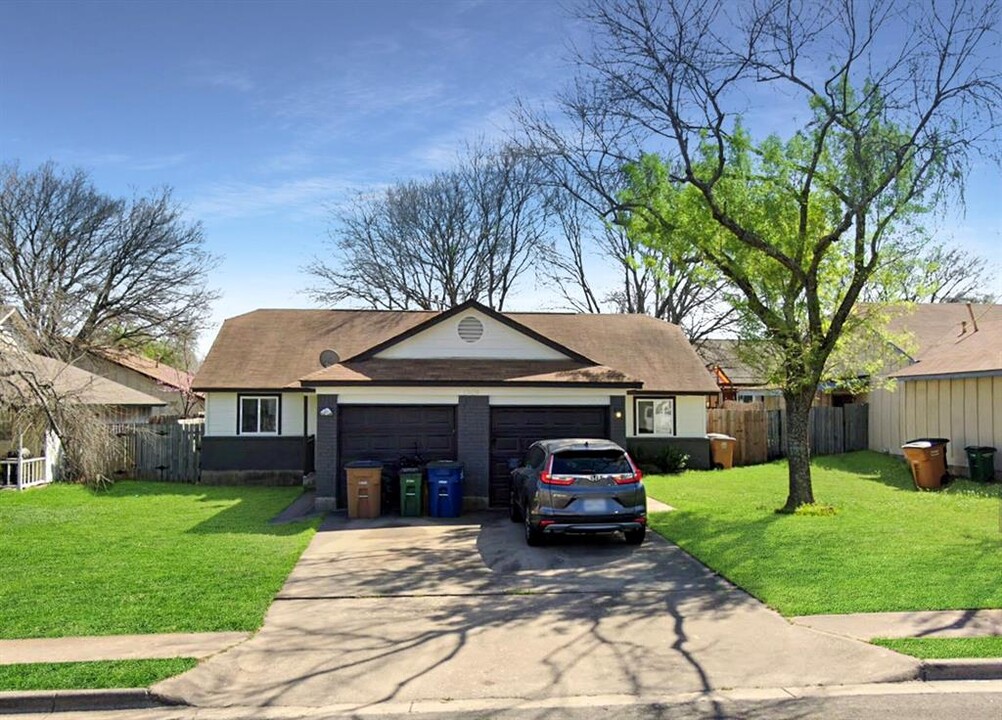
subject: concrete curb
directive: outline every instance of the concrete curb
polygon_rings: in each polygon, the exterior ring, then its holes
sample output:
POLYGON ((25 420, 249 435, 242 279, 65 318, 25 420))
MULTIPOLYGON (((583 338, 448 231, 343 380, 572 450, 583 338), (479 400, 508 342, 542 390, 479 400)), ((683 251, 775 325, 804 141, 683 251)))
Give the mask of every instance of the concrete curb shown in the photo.
POLYGON ((159 697, 145 688, 130 689, 65 690, 51 691, 10 691, 0 692, 0 714, 15 713, 76 712, 112 710, 146 709, 184 704, 173 700, 159 697))
POLYGON ((921 676, 924 681, 963 680, 1002 680, 1002 659, 943 659, 941 660, 926 660, 922 662, 921 676))

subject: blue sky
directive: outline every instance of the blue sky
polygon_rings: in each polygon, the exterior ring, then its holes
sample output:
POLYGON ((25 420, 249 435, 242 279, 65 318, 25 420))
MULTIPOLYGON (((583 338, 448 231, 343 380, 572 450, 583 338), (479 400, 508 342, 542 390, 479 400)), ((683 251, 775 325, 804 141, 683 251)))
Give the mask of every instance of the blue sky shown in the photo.
MULTIPOLYGON (((530 101, 548 101, 573 72, 565 47, 577 28, 558 3, 547 0, 372 0, 368 2, 9 2, 0 3, 0 159, 32 167, 47 160, 89 170, 100 189, 121 195, 169 184, 204 227, 209 249, 225 258, 211 281, 224 295, 211 311, 214 325, 200 343, 207 348, 221 319, 259 307, 308 306, 300 290, 309 282, 298 268, 322 250, 329 226, 329 207, 356 189, 382 185, 449 166, 463 140, 501 135, 516 94, 530 101)), ((966 218, 955 210, 939 222, 941 233, 983 254, 998 257, 1002 241, 999 170, 986 164, 971 177, 966 218)), ((525 293, 522 310, 546 303, 538 293, 525 293)))

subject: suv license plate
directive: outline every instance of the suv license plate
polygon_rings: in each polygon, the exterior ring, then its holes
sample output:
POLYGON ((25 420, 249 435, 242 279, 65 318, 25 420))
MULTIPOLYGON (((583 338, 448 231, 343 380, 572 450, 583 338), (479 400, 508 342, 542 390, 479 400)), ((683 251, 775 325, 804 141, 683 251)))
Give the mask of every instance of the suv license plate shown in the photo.
POLYGON ((586 499, 582 501, 582 510, 585 512, 602 512, 605 508, 605 501, 598 499, 586 499))

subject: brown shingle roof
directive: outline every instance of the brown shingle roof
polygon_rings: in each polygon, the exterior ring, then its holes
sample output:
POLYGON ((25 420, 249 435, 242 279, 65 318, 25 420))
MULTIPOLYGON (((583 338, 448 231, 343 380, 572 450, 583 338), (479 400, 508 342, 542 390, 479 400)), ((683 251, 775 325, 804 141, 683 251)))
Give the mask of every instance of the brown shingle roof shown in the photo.
POLYGON ((194 375, 162 362, 154 360, 138 354, 119 349, 103 349, 94 351, 105 359, 146 376, 164 385, 181 390, 185 390, 189 387, 194 375))
POLYGON ((323 369, 303 378, 303 384, 324 383, 336 384, 345 383, 402 384, 413 383, 441 384, 470 383, 537 384, 560 383, 609 384, 617 385, 632 384, 640 385, 638 381, 617 370, 602 366, 588 366, 573 360, 566 361, 454 359, 372 359, 342 363, 323 369))
POLYGON ((936 376, 978 373, 1002 373, 1002 305, 981 305, 972 307, 978 330, 974 331, 974 324, 965 306, 960 305, 964 313, 939 312, 937 318, 944 318, 938 329, 946 328, 945 332, 933 339, 930 332, 926 331, 927 343, 926 351, 917 355, 917 362, 892 374, 892 377, 904 379, 919 379, 924 376, 936 376), (950 317, 958 318, 955 323, 947 323, 945 318, 950 317), (966 321, 966 328, 962 328, 961 321, 966 321))
POLYGON ((764 346, 761 341, 724 338, 704 339, 701 343, 698 353, 707 366, 719 367, 729 380, 731 385, 736 386, 754 387, 765 385, 768 379, 767 374, 764 370, 753 368, 742 356, 742 349, 747 353, 750 344, 754 349, 755 343, 764 346))
POLYGON ((1002 305, 984 304, 973 304, 970 311, 964 303, 923 303, 906 306, 900 309, 889 309, 888 329, 892 333, 905 335, 910 346, 903 349, 914 359, 920 358, 939 346, 952 344, 961 335, 963 323, 966 323, 968 332, 972 332, 971 310, 980 325, 996 322, 1002 315, 1002 305))
POLYGON ((87 405, 142 406, 165 406, 164 401, 58 360, 39 355, 25 353, 23 362, 28 366, 24 369, 33 371, 42 382, 51 382, 52 387, 57 394, 68 401, 87 405))
MULTIPOLYGON (((391 339, 440 313, 361 310, 258 310, 225 321, 193 383, 198 390, 299 388, 299 381, 320 372, 319 353, 326 348, 334 348, 345 362, 365 350, 391 339)), ((634 378, 642 382, 645 390, 699 393, 716 393, 714 380, 678 327, 644 315, 588 315, 529 313, 505 313, 508 318, 596 362, 587 372, 592 378, 615 372, 627 382, 634 378)), ((577 360, 574 366, 556 372, 572 373, 554 381, 579 382, 586 365, 577 360)), ((422 366, 423 371, 439 373, 444 367, 422 366)), ((498 361, 499 366, 508 365, 517 377, 518 371, 510 361, 498 361)), ((467 373, 468 369, 452 366, 453 371, 467 373)), ((413 382, 434 378, 413 377, 413 382)))

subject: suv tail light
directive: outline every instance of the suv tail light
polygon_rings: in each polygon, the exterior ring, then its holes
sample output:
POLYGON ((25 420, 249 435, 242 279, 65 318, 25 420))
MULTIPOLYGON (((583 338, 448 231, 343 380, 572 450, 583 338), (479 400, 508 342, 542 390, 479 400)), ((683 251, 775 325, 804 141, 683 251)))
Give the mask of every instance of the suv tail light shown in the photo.
POLYGON ((632 459, 627 454, 627 458, 633 470, 633 474, 626 474, 613 476, 615 483, 620 485, 638 483, 642 480, 643 476, 642 472, 636 465, 632 459))
POLYGON ((539 477, 541 483, 551 485, 568 486, 573 484, 575 480, 573 476, 552 475, 552 467, 553 459, 551 455, 548 461, 545 469, 540 472, 539 477))

